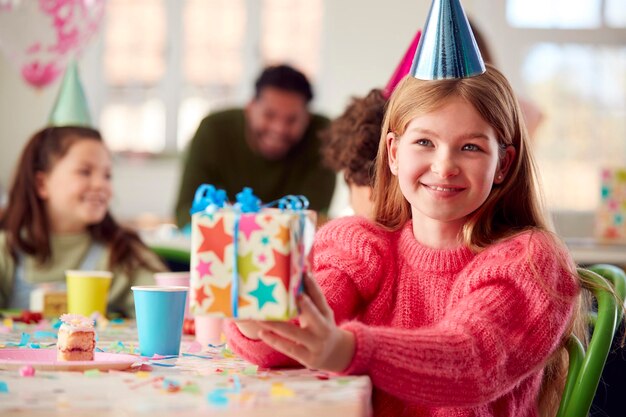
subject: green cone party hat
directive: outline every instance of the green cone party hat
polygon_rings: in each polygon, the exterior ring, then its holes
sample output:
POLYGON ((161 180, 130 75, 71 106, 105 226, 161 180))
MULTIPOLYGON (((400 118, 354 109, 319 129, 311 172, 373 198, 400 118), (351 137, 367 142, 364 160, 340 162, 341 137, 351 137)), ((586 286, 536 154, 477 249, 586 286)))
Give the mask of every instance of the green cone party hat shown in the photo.
POLYGON ((49 124, 53 126, 66 126, 70 125, 91 127, 92 123, 84 91, 80 79, 76 62, 73 59, 68 65, 54 106, 49 118, 49 124))

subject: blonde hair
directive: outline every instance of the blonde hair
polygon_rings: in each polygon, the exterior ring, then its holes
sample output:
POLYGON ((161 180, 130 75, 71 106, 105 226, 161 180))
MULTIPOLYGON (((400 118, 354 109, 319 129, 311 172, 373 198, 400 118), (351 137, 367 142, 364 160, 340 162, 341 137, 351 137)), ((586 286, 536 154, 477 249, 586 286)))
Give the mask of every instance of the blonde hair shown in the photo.
POLYGON ((517 153, 503 182, 493 188, 487 199, 478 210, 471 214, 463 229, 463 242, 476 252, 497 240, 528 228, 538 228, 547 230, 549 222, 543 210, 537 184, 535 163, 528 142, 528 137, 514 93, 505 77, 494 67, 487 64, 488 70, 483 74, 472 78, 426 81, 407 76, 401 81, 391 97, 383 123, 377 158, 373 196, 375 221, 387 229, 395 230, 401 227, 411 218, 410 205, 401 192, 397 179, 392 175, 388 166, 388 155, 385 138, 390 131, 398 137, 402 136, 410 121, 417 116, 437 109, 453 98, 460 98, 469 102, 494 129, 500 143, 502 156, 507 146, 513 146, 517 153))
MULTIPOLYGON (((374 205, 373 212, 375 222, 389 230, 399 230, 411 217, 411 207, 401 192, 398 180, 389 169, 386 139, 388 133, 394 133, 397 141, 402 136, 411 120, 418 116, 442 108, 451 98, 460 98, 471 104, 481 116, 496 132, 500 147, 500 158, 504 156, 507 147, 512 146, 517 151, 503 182, 494 186, 484 203, 469 216, 463 227, 462 242, 476 253, 497 241, 527 230, 549 231, 550 222, 543 207, 532 151, 528 145, 529 139, 518 102, 512 89, 504 75, 488 63, 485 74, 469 78, 425 81, 408 76, 401 81, 391 96, 383 122, 376 163, 373 196, 374 205)), ((564 382, 567 358, 564 342, 572 331, 585 340, 585 315, 578 310, 558 350, 546 361, 539 403, 541 415, 555 415, 564 382)), ((552 234, 556 245, 564 248, 558 237, 552 234)), ((588 304, 580 302, 576 310, 588 304)), ((577 274, 573 268, 567 265, 573 274, 577 274)))

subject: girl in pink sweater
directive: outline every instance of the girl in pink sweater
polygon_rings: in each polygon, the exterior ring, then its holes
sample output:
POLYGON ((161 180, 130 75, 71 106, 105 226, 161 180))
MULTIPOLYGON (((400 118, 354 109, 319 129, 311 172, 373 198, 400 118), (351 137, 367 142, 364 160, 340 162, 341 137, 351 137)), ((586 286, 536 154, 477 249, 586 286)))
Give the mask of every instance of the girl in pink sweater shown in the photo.
POLYGON ((580 287, 572 260, 556 237, 547 231, 546 220, 540 208, 533 161, 518 104, 509 83, 500 72, 490 65, 484 74, 469 78, 423 82, 408 75, 391 96, 385 117, 377 161, 374 191, 374 223, 359 217, 338 219, 324 226, 317 235, 313 253, 313 274, 317 282, 307 277, 307 292, 298 300, 301 312, 298 322, 240 322, 227 324, 228 342, 238 354, 264 367, 301 365, 345 374, 368 374, 374 384, 373 405, 375 416, 509 416, 528 417, 553 412, 560 396, 563 344, 572 327, 580 287))

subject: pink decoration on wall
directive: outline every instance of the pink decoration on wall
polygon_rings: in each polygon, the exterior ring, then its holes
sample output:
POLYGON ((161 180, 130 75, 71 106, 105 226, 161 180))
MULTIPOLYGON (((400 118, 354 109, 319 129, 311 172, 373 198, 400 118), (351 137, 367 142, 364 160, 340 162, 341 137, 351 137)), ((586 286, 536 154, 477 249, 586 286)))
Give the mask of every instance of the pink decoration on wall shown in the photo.
POLYGON ((77 57, 98 31, 105 9, 105 0, 30 0, 11 3, 4 7, 0 7, 0 48, 16 68, 27 83, 37 88, 42 88, 54 82, 63 72, 69 60, 77 57))
POLYGON ((28 366, 21 367, 19 371, 21 376, 24 377, 31 377, 35 376, 35 370, 32 366, 28 365, 28 366))
POLYGON ((38 88, 42 88, 56 80, 62 74, 62 69, 58 67, 57 63, 53 62, 43 65, 38 61, 34 61, 23 65, 21 69, 21 74, 24 80, 28 82, 29 84, 38 88))

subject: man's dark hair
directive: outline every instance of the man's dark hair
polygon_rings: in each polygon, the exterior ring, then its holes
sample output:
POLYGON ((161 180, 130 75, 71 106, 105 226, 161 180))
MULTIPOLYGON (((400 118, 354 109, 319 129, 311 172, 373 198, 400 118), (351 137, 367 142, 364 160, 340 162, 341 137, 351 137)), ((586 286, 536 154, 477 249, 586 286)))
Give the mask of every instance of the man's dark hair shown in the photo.
POLYGON ((274 66, 266 67, 256 81, 255 86, 255 97, 259 98, 262 89, 266 87, 273 87, 279 89, 297 93, 303 96, 307 103, 311 101, 313 96, 311 85, 304 74, 290 66, 286 65, 278 65, 274 66))

